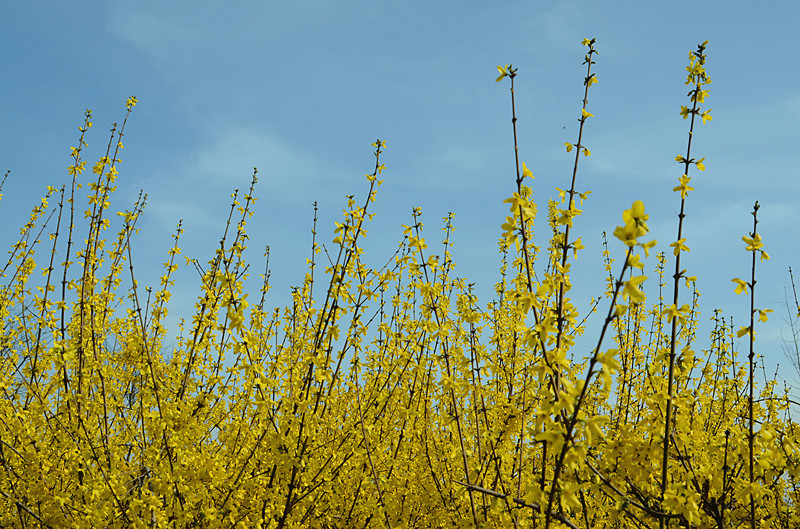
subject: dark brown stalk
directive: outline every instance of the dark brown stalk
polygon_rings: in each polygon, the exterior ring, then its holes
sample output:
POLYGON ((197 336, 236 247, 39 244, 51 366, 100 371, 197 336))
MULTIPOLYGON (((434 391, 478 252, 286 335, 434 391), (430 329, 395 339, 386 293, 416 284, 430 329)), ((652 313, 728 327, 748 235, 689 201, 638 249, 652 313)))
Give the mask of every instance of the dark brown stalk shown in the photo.
MULTIPOLYGON (((71 190, 69 199, 70 211, 67 245, 65 259, 63 263, 63 269, 61 299, 61 318, 60 332, 61 344, 60 351, 62 358, 66 349, 66 325, 65 321, 66 307, 67 273, 71 265, 70 259, 74 226, 74 197, 77 184, 77 175, 81 173, 86 162, 81 160, 80 156, 83 147, 87 145, 84 139, 87 130, 92 124, 91 120, 92 114, 91 110, 86 109, 84 117, 84 126, 80 128, 81 134, 79 140, 78 147, 73 149, 73 165, 71 170, 72 176, 71 190)), ((63 365, 63 379, 65 392, 69 391, 69 384, 68 365, 65 361, 63 365)))
MULTIPOLYGON (((674 385, 678 318, 673 316, 671 324, 669 362, 667 384, 667 397, 665 417, 662 457, 660 498, 663 503, 668 481, 669 459, 669 441, 671 436, 674 407, 674 385)), ((691 150, 695 120, 699 112, 698 107, 698 101, 703 85, 708 81, 704 73, 693 77, 695 88, 691 93, 693 104, 690 112, 691 118, 687 144, 686 154, 683 158, 684 168, 684 175, 688 176, 690 167, 694 161, 691 157, 691 150)), ((681 251, 676 251, 675 270, 673 277, 673 304, 678 308, 679 290, 679 280, 683 275, 681 267, 681 251)), ((682 231, 685 214, 685 194, 682 192, 678 228, 677 241, 682 240, 682 231)), ((703 53, 705 48, 705 43, 702 43, 694 54, 702 67, 705 60, 703 53)), ((668 519, 662 518, 658 521, 660 529, 665 529, 669 524, 668 519)))
POLYGON ((384 516, 386 524, 389 529, 393 529, 383 496, 378 475, 373 462, 371 452, 371 448, 367 436, 361 403, 357 369, 356 367, 355 379, 357 406, 359 417, 359 421, 369 463, 377 491, 378 497, 384 516))
MULTIPOLYGON (((755 308, 755 290, 756 280, 755 276, 757 251, 753 248, 752 255, 750 293, 749 350, 748 358, 749 362, 748 391, 748 430, 749 470, 749 481, 751 484, 755 482, 754 466, 755 462, 754 445, 754 421, 753 414, 754 392, 754 382, 753 384, 755 355, 754 348, 754 321, 756 309, 755 308)), ((751 529, 755 529, 756 525, 755 510, 755 499, 751 491, 749 495, 750 505, 750 525, 751 529)), ((753 216, 753 231, 750 236, 755 239, 757 235, 757 226, 758 222, 757 215, 760 206, 756 200, 752 214, 753 216)))
POLYGON ((590 380, 595 373, 594 368, 598 361, 598 357, 607 329, 615 317, 616 301, 620 290, 624 283, 623 279, 628 268, 629 258, 632 254, 634 248, 630 247, 626 255, 625 262, 616 283, 609 309, 599 336, 597 345, 590 360, 583 387, 574 407, 572 415, 565 422, 564 442, 557 457, 550 489, 547 508, 545 512, 545 529, 549 529, 552 520, 555 515, 553 511, 558 483, 563 466, 564 459, 572 441, 573 430, 578 420, 579 411, 590 388, 590 380))
MULTIPOLYGON (((47 271, 47 276, 44 289, 41 310, 39 316, 40 321, 44 321, 47 312, 48 296, 51 289, 52 275, 54 268, 54 263, 56 252, 56 246, 61 225, 63 206, 64 189, 63 186, 60 193, 59 210, 55 232, 52 236, 53 244, 50 254, 50 259, 47 271)), ((39 357, 40 348, 43 325, 37 324, 37 336, 34 351, 34 355, 29 385, 33 386, 36 381, 37 362, 39 357)), ((48 196, 52 193, 51 191, 48 196)))
MULTIPOLYGON (((571 247, 569 239, 572 210, 572 205, 574 200, 576 179, 580 156, 583 149, 582 140, 585 123, 588 117, 585 113, 588 102, 588 91, 593 82, 594 74, 590 71, 593 64, 592 56, 598 52, 594 49, 595 38, 589 42, 589 51, 584 62, 588 66, 584 83, 585 88, 582 103, 582 115, 580 121, 578 139, 575 145, 575 156, 571 181, 567 203, 567 209, 570 221, 565 224, 564 235, 562 245, 561 268, 565 267, 568 255, 568 251, 571 247)), ((565 292, 565 284, 562 271, 562 279, 559 288, 557 322, 558 330, 555 349, 560 349, 564 330, 564 316, 563 311, 565 292)))
MULTIPOLYGON (((523 175, 520 168, 518 140, 517 136, 514 81, 518 71, 509 64, 505 69, 501 69, 510 79, 510 87, 512 107, 512 123, 515 157, 515 163, 517 194, 521 196, 522 190, 523 175)), ((529 294, 533 292, 533 273, 531 269, 531 259, 529 254, 527 232, 527 225, 524 208, 520 205, 518 212, 520 220, 520 232, 522 240, 522 249, 526 278, 526 287, 529 294)), ((558 378, 559 374, 558 370, 553 370, 556 378, 550 377, 550 383, 557 399, 559 397, 560 382, 558 378)), ((543 488, 547 461, 547 443, 544 441, 542 449, 542 486, 543 488)), ((535 324, 539 324, 539 316, 536 307, 531 307, 535 324)), ((540 343, 542 353, 549 366, 545 350, 545 343, 540 343)), ((509 385, 509 394, 513 394, 513 385, 509 385)), ((520 441, 520 448, 523 444, 521 436, 520 441)), ((498 80, 502 79, 502 75, 498 80)), ((521 473, 521 466, 519 472, 521 473)))
MULTIPOLYGON (((455 389, 451 386, 449 391, 461 449, 463 469, 467 482, 471 483, 469 466, 467 458, 462 425, 463 419, 459 410, 458 403, 455 393, 455 389)), ((441 328, 443 323, 438 308, 437 300, 432 291, 430 294, 430 307, 436 320, 437 327, 441 328)), ((450 360, 450 353, 447 346, 447 342, 445 340, 442 344, 446 370, 448 378, 452 379, 454 375, 450 360)), ((471 513, 474 525, 479 526, 475 504, 473 489, 468 490, 470 501, 471 513)), ((417 247, 421 262, 425 263, 422 245, 418 245, 417 247)), ((428 266, 421 267, 424 272, 426 282, 431 283, 428 272, 428 266)), ((416 213, 415 216, 415 226, 417 239, 421 236, 419 229, 420 223, 416 221, 416 213)), ((517 520, 514 516, 514 525, 517 526, 517 520)))

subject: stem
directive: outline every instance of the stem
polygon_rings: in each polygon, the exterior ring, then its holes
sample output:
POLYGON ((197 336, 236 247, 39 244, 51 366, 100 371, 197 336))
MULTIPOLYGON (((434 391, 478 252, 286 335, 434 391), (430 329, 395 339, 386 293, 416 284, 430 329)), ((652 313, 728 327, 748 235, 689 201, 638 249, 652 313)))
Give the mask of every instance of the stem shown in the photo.
MULTIPOLYGON (((663 442, 660 498, 663 503, 667 486, 669 465, 669 442, 672 432, 675 367, 676 353, 676 345, 678 318, 673 316, 671 324, 669 362, 667 384, 667 396, 663 442)), ((683 160, 684 166, 684 175, 688 177, 689 167, 694 161, 690 158, 695 118, 698 113, 698 96, 701 92, 703 84, 707 79, 704 72, 690 78, 695 81, 695 88, 690 94, 695 94, 692 98, 693 102, 690 125, 686 154, 683 160)), ((679 294, 679 280, 682 276, 680 264, 682 250, 681 252, 678 246, 675 264, 675 272, 673 276, 673 303, 677 309, 679 294)), ((679 219, 677 241, 682 240, 683 221, 685 217, 685 193, 682 193, 679 219)), ((705 43, 698 46, 698 51, 693 54, 703 66, 705 43)), ((664 529, 669 526, 669 520, 662 517, 659 521, 659 529, 664 529)))
MULTIPOLYGON (((753 416, 754 386, 753 381, 755 352, 754 351, 754 328, 755 306, 754 301, 755 295, 754 288, 756 284, 755 274, 756 262, 756 255, 757 251, 753 248, 752 253, 750 292, 751 290, 750 302, 749 355, 749 370, 748 385, 749 389, 748 404, 748 421, 749 431, 748 438, 749 460, 749 480, 752 485, 754 481, 754 434, 753 425, 754 421, 753 416)), ((749 496, 750 502, 750 525, 751 529, 755 529, 756 525, 755 516, 755 499, 751 491, 749 496)), ((760 206, 756 200, 752 214, 753 216, 753 231, 751 235, 754 239, 756 237, 758 220, 756 216, 760 206)))

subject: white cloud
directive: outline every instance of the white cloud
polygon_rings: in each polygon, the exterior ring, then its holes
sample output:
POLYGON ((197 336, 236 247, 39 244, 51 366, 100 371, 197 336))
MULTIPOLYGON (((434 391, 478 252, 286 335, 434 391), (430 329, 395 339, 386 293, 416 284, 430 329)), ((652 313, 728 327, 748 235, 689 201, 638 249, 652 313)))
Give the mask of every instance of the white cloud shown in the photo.
POLYGON ((208 213, 212 208, 216 211, 228 205, 227 197, 235 189, 240 189, 240 196, 249 189, 254 167, 258 168, 258 196, 263 200, 288 205, 306 205, 316 199, 324 200, 329 197, 342 198, 341 183, 355 180, 357 176, 340 169, 332 168, 333 164, 314 157, 314 151, 307 152, 269 133, 245 127, 230 127, 215 131, 205 144, 175 162, 173 166, 160 168, 153 172, 143 186, 147 189, 157 189, 159 193, 153 193, 147 213, 156 217, 164 229, 172 228, 179 217, 196 228, 218 226, 219 214, 208 213), (225 201, 220 201, 220 196, 225 197, 225 201))
POLYGON ((447 189, 451 190, 455 188, 467 188, 479 185, 486 179, 488 174, 492 174, 491 160, 498 158, 490 149, 475 145, 469 145, 450 143, 436 151, 428 162, 420 164, 419 179, 414 180, 413 185, 422 187, 447 189), (432 178, 431 174, 440 176, 432 178))
POLYGON ((185 24, 181 24, 164 12, 143 12, 129 11, 124 13, 120 12, 112 13, 108 30, 112 34, 150 55, 157 57, 172 56, 171 50, 177 47, 185 46, 200 36, 198 32, 185 24))
POLYGON ((269 179, 270 193, 276 193, 286 200, 295 200, 306 195, 309 187, 325 187, 329 182, 350 180, 352 176, 330 169, 328 164, 315 157, 313 149, 301 149, 271 134, 246 127, 232 127, 216 133, 199 155, 189 165, 191 172, 209 185, 229 187, 232 180, 236 182, 248 181, 254 167, 258 168, 260 178, 269 179))

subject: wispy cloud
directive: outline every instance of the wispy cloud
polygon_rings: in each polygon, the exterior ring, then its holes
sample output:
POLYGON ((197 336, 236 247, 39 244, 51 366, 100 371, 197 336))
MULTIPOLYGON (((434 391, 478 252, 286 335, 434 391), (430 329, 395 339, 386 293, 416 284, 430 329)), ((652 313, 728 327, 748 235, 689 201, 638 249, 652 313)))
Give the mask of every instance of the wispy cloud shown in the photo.
POLYGON ((151 11, 146 12, 133 10, 122 13, 112 11, 109 24, 108 32, 153 57, 170 57, 175 48, 185 47, 201 36, 200 32, 179 21, 163 10, 151 11))
POLYGON ((334 193, 340 197, 340 183, 352 180, 355 176, 337 167, 334 162, 322 160, 296 146, 269 133, 245 127, 229 127, 214 131, 205 143, 170 166, 157 169, 145 181, 145 187, 160 190, 148 206, 149 214, 157 216, 165 227, 175 225, 176 217, 185 219, 195 226, 203 226, 211 222, 216 226, 218 218, 211 220, 208 211, 211 203, 218 204, 220 195, 227 196, 236 188, 243 192, 249 187, 254 168, 258 168, 259 188, 269 201, 288 205, 309 203, 309 196, 323 198, 334 193))
POLYGON ((485 181, 492 168, 492 161, 498 159, 498 155, 489 148, 461 143, 451 142, 437 149, 426 162, 417 167, 417 178, 413 178, 413 186, 434 189, 460 189, 473 187, 485 181))

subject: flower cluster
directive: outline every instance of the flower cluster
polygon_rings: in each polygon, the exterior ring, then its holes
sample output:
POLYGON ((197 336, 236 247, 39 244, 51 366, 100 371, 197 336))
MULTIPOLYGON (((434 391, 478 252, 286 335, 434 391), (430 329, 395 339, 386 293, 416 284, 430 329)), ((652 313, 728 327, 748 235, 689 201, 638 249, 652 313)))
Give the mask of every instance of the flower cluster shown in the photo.
MULTIPOLYGON (((454 213, 444 217, 441 247, 425 235, 421 209, 414 207, 393 255, 374 266, 363 246, 384 169, 384 141, 376 140, 363 196, 349 195, 328 247, 318 242, 316 204, 306 271, 286 307, 269 308, 269 247, 256 299, 251 291, 247 228, 255 201, 256 169, 247 192, 234 191, 218 248, 205 264, 186 256, 201 279, 196 305, 172 338, 165 324, 179 263, 182 223, 178 223, 157 287, 140 286, 133 266, 135 234, 148 196, 111 216, 125 125, 137 99, 126 100, 126 117, 94 164, 91 179, 81 182, 91 111, 86 112, 78 143, 70 152, 71 189, 50 187, 25 224, 0 273, 0 488, 1 527, 311 527, 745 527, 800 527, 800 447, 787 396, 776 390, 776 380, 755 384, 754 320, 765 321, 770 310, 753 306, 756 258, 768 259, 756 227, 743 239, 752 258, 751 280, 734 279, 737 291, 751 296, 749 342, 748 362, 739 361, 734 329, 717 310, 708 344, 698 345, 699 295, 694 278, 680 268, 680 256, 688 250, 680 228, 671 255, 675 259, 674 298, 648 301, 644 259, 657 243, 643 240, 649 232, 644 203, 635 200, 613 233, 623 244, 606 251, 606 289, 583 316, 572 296, 572 263, 584 247, 574 235, 587 193, 576 190, 576 174, 589 116, 587 92, 594 83, 595 39, 585 39, 584 105, 581 112, 571 184, 547 203, 548 245, 534 245, 533 172, 516 158, 516 184, 499 240, 500 272, 493 301, 480 303, 473 284, 458 275, 454 257, 454 213), (594 313, 601 313, 597 339, 588 350, 579 344, 594 313), (74 219, 81 185, 87 186, 85 219, 74 219), (680 278, 692 290, 692 299, 679 303, 680 278)), ((706 97, 705 42, 690 59, 692 121, 706 97)), ((687 148, 680 185, 682 226, 691 165, 704 169, 687 148)), ((654 268, 659 290, 664 287, 668 254, 661 252, 654 268)), ((518 72, 508 64, 497 70, 513 84, 518 72)))

